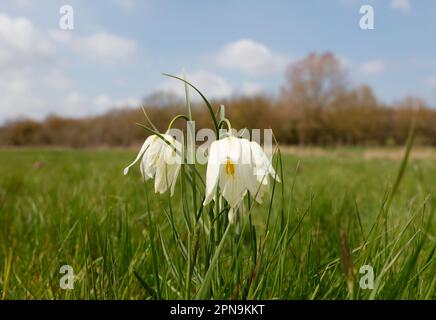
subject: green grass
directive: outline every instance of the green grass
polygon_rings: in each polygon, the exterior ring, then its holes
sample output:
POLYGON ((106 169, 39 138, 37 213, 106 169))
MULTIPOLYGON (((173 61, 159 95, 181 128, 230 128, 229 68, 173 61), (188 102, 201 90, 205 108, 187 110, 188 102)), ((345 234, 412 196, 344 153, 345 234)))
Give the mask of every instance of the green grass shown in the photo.
MULTIPOLYGON (((212 224, 209 208, 203 208, 196 223, 193 212, 191 188, 179 180, 174 197, 169 201, 168 195, 154 195, 151 183, 142 183, 137 165, 126 178, 121 171, 136 155, 132 151, 74 151, 14 150, 0 152, 0 298, 9 299, 180 299, 188 298, 247 299, 434 299, 436 283, 434 258, 435 242, 434 213, 436 205, 436 163, 429 160, 410 160, 396 192, 392 193, 400 168, 401 161, 387 160, 364 160, 357 157, 335 158, 283 156, 283 183, 274 186, 262 205, 245 202, 245 213, 237 224, 226 229, 225 214, 218 223, 212 224), (359 268, 365 264, 373 266, 375 274, 374 290, 364 290, 359 287, 359 268), (73 290, 63 290, 59 288, 60 267, 65 264, 72 266, 76 277, 73 290)), ((201 209, 202 184, 197 180, 197 206, 201 209)))

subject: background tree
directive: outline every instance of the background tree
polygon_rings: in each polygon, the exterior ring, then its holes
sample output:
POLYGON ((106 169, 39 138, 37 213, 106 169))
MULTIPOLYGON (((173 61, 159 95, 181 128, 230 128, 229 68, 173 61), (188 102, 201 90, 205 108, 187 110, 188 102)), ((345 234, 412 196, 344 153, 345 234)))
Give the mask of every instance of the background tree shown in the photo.
POLYGON ((311 53, 305 58, 290 65, 286 72, 286 83, 282 90, 282 98, 291 109, 291 122, 298 123, 297 130, 300 142, 305 143, 319 143, 324 144, 328 142, 327 136, 323 135, 329 127, 324 116, 324 112, 333 106, 339 95, 343 94, 346 90, 348 81, 347 76, 338 59, 331 53, 327 52, 322 54, 311 53))

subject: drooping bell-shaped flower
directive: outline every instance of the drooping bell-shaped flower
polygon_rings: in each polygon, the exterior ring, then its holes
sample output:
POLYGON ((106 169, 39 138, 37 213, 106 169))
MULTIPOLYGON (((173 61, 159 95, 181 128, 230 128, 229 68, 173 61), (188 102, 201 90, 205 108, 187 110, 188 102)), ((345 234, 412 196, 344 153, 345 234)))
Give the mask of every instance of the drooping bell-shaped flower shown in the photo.
POLYGON ((213 142, 210 147, 206 178, 206 193, 204 205, 209 204, 214 198, 218 185, 220 193, 230 206, 229 217, 230 222, 233 222, 235 211, 239 206, 248 191, 259 203, 269 184, 268 174, 275 176, 275 172, 268 158, 259 145, 246 139, 237 138, 231 135, 227 137, 213 142))
POLYGON ((163 193, 170 189, 171 191, 171 195, 173 195, 177 178, 182 161, 181 152, 182 147, 181 143, 168 134, 162 134, 166 141, 165 141, 156 135, 149 136, 145 141, 136 158, 129 166, 124 169, 124 174, 127 175, 130 168, 142 158, 140 165, 141 174, 146 182, 149 179, 155 179, 155 183, 154 185, 156 193, 163 193))
POLYGON ((270 160, 260 145, 256 141, 251 141, 250 144, 251 158, 252 164, 258 183, 257 189, 256 193, 252 194, 259 203, 261 203, 263 195, 268 191, 270 182, 270 176, 278 182, 280 182, 280 179, 276 173, 274 169, 270 160))

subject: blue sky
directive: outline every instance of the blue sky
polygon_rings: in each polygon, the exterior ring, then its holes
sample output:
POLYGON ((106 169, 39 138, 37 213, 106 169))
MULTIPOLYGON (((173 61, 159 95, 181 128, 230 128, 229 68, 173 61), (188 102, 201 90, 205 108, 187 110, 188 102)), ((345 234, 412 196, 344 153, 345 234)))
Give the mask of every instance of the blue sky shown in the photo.
POLYGON ((384 0, 242 1, 203 1, 101 0, 97 1, 49 0, 2 0, 0 4, 0 122, 22 116, 40 118, 53 113, 69 116, 82 116, 98 114, 118 105, 136 105, 140 99, 157 90, 183 92, 179 82, 161 77, 160 72, 179 73, 184 68, 192 81, 209 97, 225 97, 237 94, 253 94, 261 91, 270 94, 277 94, 284 81, 284 73, 286 66, 312 52, 333 51, 348 70, 353 84, 369 83, 384 102, 394 102, 408 95, 423 97, 432 105, 436 105, 436 43, 434 39, 436 28, 436 2, 431 0, 384 0), (374 7, 375 30, 361 30, 359 26, 359 9, 364 3, 374 7), (74 30, 61 30, 59 26, 59 8, 68 3, 74 10, 74 30))

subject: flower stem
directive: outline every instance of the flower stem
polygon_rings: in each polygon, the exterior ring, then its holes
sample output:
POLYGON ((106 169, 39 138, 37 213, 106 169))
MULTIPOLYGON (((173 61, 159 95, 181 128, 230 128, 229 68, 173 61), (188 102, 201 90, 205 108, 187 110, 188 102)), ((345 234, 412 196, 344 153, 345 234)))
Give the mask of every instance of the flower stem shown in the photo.
POLYGON ((190 120, 187 116, 183 114, 180 114, 176 116, 170 121, 167 131, 169 131, 172 127, 175 122, 176 121, 181 118, 185 119, 186 121, 190 121, 190 120))

